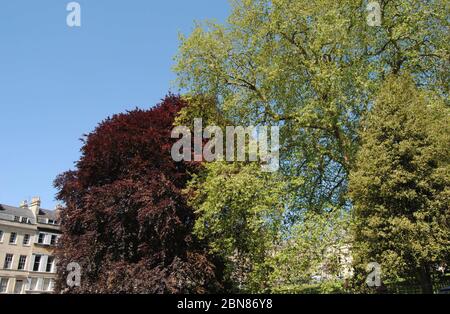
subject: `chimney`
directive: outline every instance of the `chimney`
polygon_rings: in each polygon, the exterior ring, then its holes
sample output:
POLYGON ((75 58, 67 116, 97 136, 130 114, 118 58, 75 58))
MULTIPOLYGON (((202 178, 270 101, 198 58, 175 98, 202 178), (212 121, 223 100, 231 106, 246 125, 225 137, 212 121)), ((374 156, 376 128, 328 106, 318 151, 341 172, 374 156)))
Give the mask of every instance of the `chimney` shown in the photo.
POLYGON ((21 202, 19 207, 21 208, 28 209, 28 204, 27 200, 25 200, 21 202))
POLYGON ((55 207, 56 215, 58 222, 60 219, 61 213, 63 209, 63 206, 61 204, 57 204, 55 207))
POLYGON ((35 217, 36 219, 39 214, 40 207, 41 203, 40 197, 33 197, 31 201, 31 203, 29 207, 27 207, 31 210, 35 217))

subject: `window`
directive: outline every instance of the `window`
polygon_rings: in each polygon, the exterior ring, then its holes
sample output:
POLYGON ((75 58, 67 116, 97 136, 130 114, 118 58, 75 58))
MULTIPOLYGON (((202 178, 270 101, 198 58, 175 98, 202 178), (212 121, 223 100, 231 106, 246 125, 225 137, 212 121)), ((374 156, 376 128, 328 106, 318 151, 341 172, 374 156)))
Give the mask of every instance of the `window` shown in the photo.
POLYGON ((41 258, 41 255, 35 255, 35 257, 33 267, 33 271, 39 271, 41 258))
POLYGON ((16 280, 14 290, 14 294, 21 294, 22 292, 24 283, 23 280, 16 280))
POLYGON ((4 231, 0 230, 0 243, 3 242, 3 232, 4 231))
POLYGON ((51 286, 51 282, 50 278, 44 278, 43 281, 43 285, 42 290, 45 291, 49 291, 51 286))
POLYGON ((43 233, 39 233, 38 239, 38 243, 41 244, 43 244, 45 239, 45 234, 43 233))
POLYGON ((29 290, 37 290, 38 286, 38 278, 30 278, 29 290))
POLYGON ((50 282, 49 291, 54 291, 55 281, 54 279, 50 279, 50 282))
POLYGON ((7 291, 8 284, 9 278, 0 278, 0 293, 6 293, 7 291))
POLYGON ((51 240, 50 244, 52 245, 56 245, 57 240, 57 236, 55 235, 51 235, 51 240))
POLYGON ((9 244, 15 244, 17 239, 17 233, 13 232, 10 235, 9 244))
POLYGON ((20 222, 20 218, 22 217, 18 216, 14 216, 14 222, 20 222))
POLYGON ((21 255, 19 259, 18 268, 18 270, 24 270, 25 268, 25 267, 27 256, 23 255, 21 255))
POLYGON ((29 218, 27 217, 21 217, 21 223, 23 223, 30 224, 31 222, 29 218))
POLYGON ((6 254, 4 264, 4 269, 11 269, 12 265, 13 258, 13 254, 6 254))
POLYGON ((53 267, 54 257, 52 256, 48 256, 46 268, 46 272, 52 272, 53 267))
POLYGON ((25 234, 23 240, 23 245, 29 245, 30 243, 30 236, 29 234, 25 234))

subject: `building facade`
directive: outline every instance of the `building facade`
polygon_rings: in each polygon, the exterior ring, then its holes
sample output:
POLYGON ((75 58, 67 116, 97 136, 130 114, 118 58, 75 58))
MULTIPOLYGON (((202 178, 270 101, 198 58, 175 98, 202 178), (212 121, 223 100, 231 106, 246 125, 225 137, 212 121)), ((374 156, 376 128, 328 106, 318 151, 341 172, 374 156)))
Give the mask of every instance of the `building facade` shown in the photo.
POLYGON ((18 207, 11 206, 0 204, 0 293, 28 294, 43 293, 52 293, 56 274, 56 265, 54 255, 54 250, 61 233, 58 217, 58 210, 51 211, 40 208, 40 197, 34 197, 29 205, 25 201, 18 207))

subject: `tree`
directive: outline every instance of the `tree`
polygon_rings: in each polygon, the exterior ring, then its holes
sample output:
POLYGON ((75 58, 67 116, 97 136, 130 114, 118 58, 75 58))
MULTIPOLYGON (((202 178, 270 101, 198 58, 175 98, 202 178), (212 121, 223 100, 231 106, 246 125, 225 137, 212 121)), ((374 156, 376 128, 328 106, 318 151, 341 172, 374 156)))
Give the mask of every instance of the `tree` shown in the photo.
POLYGON ((76 170, 66 172, 56 179, 55 184, 59 191, 57 197, 67 205, 62 212, 62 235, 57 256, 59 262, 57 288, 59 292, 88 293, 202 293, 218 291, 223 288, 221 280, 222 263, 207 252, 205 244, 192 235, 195 218, 194 212, 186 203, 182 190, 193 173, 198 172, 199 164, 173 161, 170 152, 173 141, 170 136, 175 117, 182 107, 186 107, 186 102, 178 97, 170 95, 160 104, 150 110, 135 110, 109 118, 98 125, 96 129, 85 137, 80 160, 76 164, 76 170), (66 265, 73 262, 79 263, 82 272, 81 287, 68 290, 65 283, 67 276, 66 265))
POLYGON ((307 209, 320 211, 328 207, 348 205, 346 197, 349 172, 353 164, 359 145, 359 131, 361 118, 365 116, 381 83, 388 74, 409 70, 413 73, 417 83, 442 94, 448 94, 449 68, 447 2, 442 0, 381 1, 382 24, 379 28, 367 25, 367 1, 337 0, 294 1, 289 0, 235 0, 230 18, 225 25, 208 22, 198 25, 189 37, 182 37, 176 68, 179 84, 193 94, 207 95, 217 100, 218 107, 227 120, 237 125, 281 125, 281 146, 282 170, 288 180, 303 180, 303 185, 291 184, 286 191, 291 193, 296 202, 290 211, 307 209))
POLYGON ((274 247, 273 254, 265 260, 271 271, 266 279, 271 292, 298 293, 305 292, 305 289, 317 289, 321 292, 343 291, 343 279, 349 279, 351 272, 351 241, 350 234, 346 229, 349 223, 349 212, 336 209, 327 213, 305 212, 293 228, 289 237, 283 241, 279 242, 278 247, 274 247), (321 285, 312 285, 316 283, 321 285))
MULTIPOLYGON (((349 211, 352 205, 348 197, 348 176, 354 165, 361 142, 360 131, 361 123, 368 113, 378 92, 386 77, 410 71, 416 85, 448 99, 449 66, 448 35, 448 1, 440 0, 427 1, 417 0, 380 0, 382 15, 382 26, 374 27, 367 24, 367 1, 341 0, 320 0, 302 1, 280 0, 234 0, 232 4, 232 12, 225 25, 210 22, 200 23, 188 37, 182 37, 176 67, 179 85, 193 95, 203 94, 216 101, 214 112, 220 112, 224 120, 233 125, 280 125, 280 153, 281 165, 279 181, 283 182, 283 190, 278 195, 284 207, 278 238, 285 239, 295 233, 296 225, 303 222, 304 212, 309 211, 326 215, 331 211, 349 211)), ((201 209, 210 206, 202 201, 222 198, 222 188, 206 190, 209 194, 193 204, 201 217, 210 213, 201 209)), ((228 209, 240 214, 253 206, 253 198, 248 197, 228 209)), ((241 180, 241 189, 257 190, 261 181, 250 182, 241 180)), ((209 231, 225 244, 229 234, 222 236, 212 228, 204 230, 206 238, 209 231)), ((272 192, 268 189, 258 192, 263 199, 272 192)), ((267 261, 271 251, 261 243, 267 261)), ((217 170, 205 175, 218 176, 217 170)), ((215 212, 226 210, 216 205, 215 212)), ((229 172, 218 166, 215 170, 222 169, 224 175, 229 172)), ((235 243, 247 243, 234 239, 235 243)), ((216 180, 205 178, 205 182, 216 180)), ((276 205, 271 210, 276 211, 276 205)))
POLYGON ((393 75, 388 78, 380 91, 373 108, 367 119, 362 135, 363 144, 358 154, 356 165, 350 177, 350 194, 354 203, 353 215, 354 223, 354 256, 355 267, 360 280, 364 275, 365 267, 370 262, 376 262, 381 265, 384 282, 395 282, 401 279, 416 279, 420 284, 424 293, 432 293, 433 278, 437 275, 439 267, 447 267, 450 260, 450 128, 449 120, 450 112, 441 99, 417 88, 409 74, 399 76, 393 75))
POLYGON ((251 164, 219 162, 205 164, 205 169, 189 183, 188 190, 191 194, 190 203, 198 215, 198 219, 195 225, 195 234, 202 239, 207 239, 212 252, 222 257, 226 262, 225 274, 234 285, 235 291, 260 292, 268 288, 266 281, 270 271, 265 264, 267 256, 282 239, 280 231, 284 213, 284 205, 280 196, 284 185, 277 174, 266 173, 261 171, 260 165, 256 163, 251 164))

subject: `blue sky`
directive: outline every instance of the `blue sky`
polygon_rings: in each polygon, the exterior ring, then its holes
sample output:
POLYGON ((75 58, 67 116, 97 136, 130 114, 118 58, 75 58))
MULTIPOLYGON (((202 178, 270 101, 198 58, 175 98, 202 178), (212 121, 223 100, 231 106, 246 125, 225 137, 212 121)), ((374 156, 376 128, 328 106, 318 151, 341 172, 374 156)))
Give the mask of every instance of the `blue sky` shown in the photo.
POLYGON ((66 23, 66 6, 69 0, 2 0, 0 4, 0 203, 17 206, 21 201, 36 195, 41 197, 43 207, 52 209, 56 204, 52 183, 57 174, 72 168, 79 155, 82 135, 89 132, 102 120, 110 115, 137 107, 147 108, 158 102, 169 90, 177 92, 172 83, 175 77, 172 71, 173 58, 178 48, 178 32, 187 34, 192 30, 194 20, 213 19, 224 22, 230 10, 228 0, 79 0, 81 7, 81 28, 69 28, 66 23))

